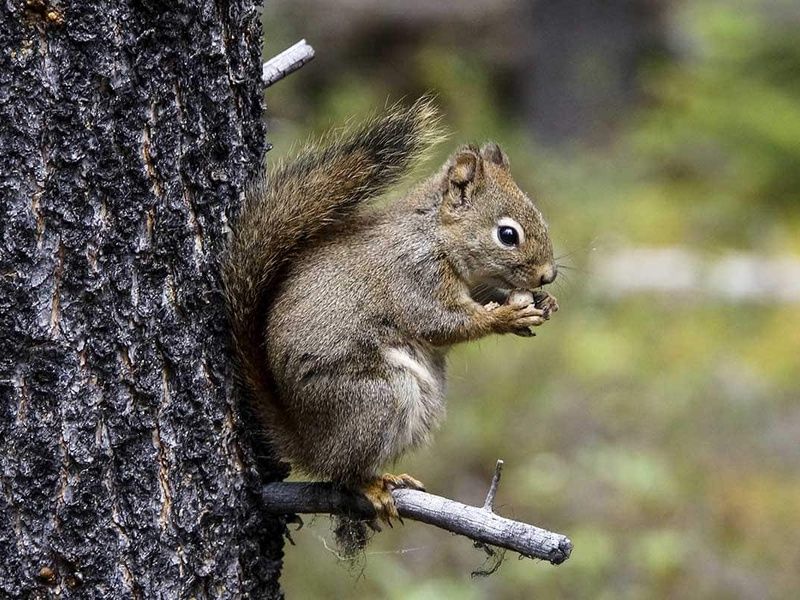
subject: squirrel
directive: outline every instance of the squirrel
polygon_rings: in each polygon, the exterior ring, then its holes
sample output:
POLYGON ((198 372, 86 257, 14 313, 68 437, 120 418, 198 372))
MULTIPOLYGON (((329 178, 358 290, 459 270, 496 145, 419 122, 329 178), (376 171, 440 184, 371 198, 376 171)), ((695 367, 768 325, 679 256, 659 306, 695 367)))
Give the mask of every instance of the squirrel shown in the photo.
POLYGON ((266 173, 262 168, 246 191, 240 214, 235 218, 222 272, 236 355, 241 373, 269 438, 282 457, 311 476, 319 476, 365 494, 385 522, 398 516, 390 493, 394 487, 424 488, 410 475, 380 474, 383 467, 426 442, 445 414, 445 358, 450 346, 494 333, 528 336, 559 308, 554 297, 538 288, 553 281, 557 273, 548 227, 540 211, 512 179, 506 154, 494 143, 461 146, 438 171, 402 198, 379 207, 368 204, 413 168, 441 136, 438 113, 429 98, 422 98, 409 108, 396 105, 360 125, 332 133, 266 173))

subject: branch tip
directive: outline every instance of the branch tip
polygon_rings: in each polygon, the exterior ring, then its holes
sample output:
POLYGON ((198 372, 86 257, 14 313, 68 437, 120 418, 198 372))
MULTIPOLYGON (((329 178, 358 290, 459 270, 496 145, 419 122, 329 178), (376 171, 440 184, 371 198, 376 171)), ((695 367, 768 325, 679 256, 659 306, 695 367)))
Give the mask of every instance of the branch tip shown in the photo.
POLYGON ((483 509, 494 513, 494 503, 496 494, 498 489, 504 463, 503 459, 498 459, 496 463, 495 470, 492 479, 483 507, 483 509))

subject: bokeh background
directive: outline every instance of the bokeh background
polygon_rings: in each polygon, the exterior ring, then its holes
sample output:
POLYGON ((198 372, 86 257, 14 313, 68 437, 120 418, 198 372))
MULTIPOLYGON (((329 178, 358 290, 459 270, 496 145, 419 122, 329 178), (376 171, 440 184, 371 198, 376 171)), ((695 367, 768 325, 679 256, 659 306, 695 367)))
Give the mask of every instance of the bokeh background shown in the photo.
POLYGON ((562 270, 554 289, 562 310, 531 339, 497 336, 452 352, 448 419, 432 445, 396 465, 426 482, 432 492, 481 505, 497 457, 507 461, 497 511, 569 535, 576 545, 572 558, 559 568, 509 555, 490 577, 471 577, 471 573, 494 565, 467 540, 412 522, 378 534, 355 564, 337 559, 327 517, 310 518, 287 547, 284 587, 292 598, 502 599, 523 598, 796 598, 800 592, 800 6, 796 0, 537 0, 268 0, 264 12, 267 58, 304 36, 317 50, 316 60, 266 92, 273 161, 305 137, 398 100, 434 91, 453 136, 425 168, 434 169, 458 143, 495 139, 511 157, 513 174, 547 214, 562 270))

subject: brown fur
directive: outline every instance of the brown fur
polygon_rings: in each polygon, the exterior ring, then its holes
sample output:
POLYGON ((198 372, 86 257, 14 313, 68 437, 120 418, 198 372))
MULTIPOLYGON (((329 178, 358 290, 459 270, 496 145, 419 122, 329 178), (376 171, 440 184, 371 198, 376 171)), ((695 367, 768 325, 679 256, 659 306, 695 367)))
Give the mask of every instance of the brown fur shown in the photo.
POLYGON ((528 333, 528 327, 540 324, 547 315, 535 305, 513 302, 483 304, 484 299, 505 299, 512 288, 533 289, 555 277, 550 239, 541 213, 511 178, 507 158, 496 144, 463 147, 436 173, 403 198, 382 209, 362 205, 397 180, 438 136, 435 110, 424 99, 409 109, 396 108, 356 130, 309 148, 253 185, 236 224, 224 272, 236 351, 268 431, 282 454, 307 473, 358 486, 378 475, 382 467, 425 441, 444 415, 445 359, 449 345, 495 333, 528 333), (526 240, 519 248, 502 247, 493 236, 500 217, 511 217, 523 227, 526 240))

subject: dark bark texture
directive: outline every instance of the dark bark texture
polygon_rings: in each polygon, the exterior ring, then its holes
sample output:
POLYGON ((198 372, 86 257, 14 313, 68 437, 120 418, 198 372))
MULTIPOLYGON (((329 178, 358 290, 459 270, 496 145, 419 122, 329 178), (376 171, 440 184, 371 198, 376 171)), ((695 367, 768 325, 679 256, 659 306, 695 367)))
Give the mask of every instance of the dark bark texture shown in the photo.
POLYGON ((0 597, 125 598, 278 597, 284 524, 259 510, 259 485, 283 477, 280 466, 263 458, 237 409, 218 268, 229 214, 238 204, 243 184, 259 162, 263 147, 260 17, 254 0, 187 0, 181 1, 9 0, 0 7, 0 471, 0 597))

